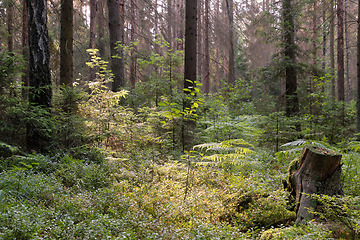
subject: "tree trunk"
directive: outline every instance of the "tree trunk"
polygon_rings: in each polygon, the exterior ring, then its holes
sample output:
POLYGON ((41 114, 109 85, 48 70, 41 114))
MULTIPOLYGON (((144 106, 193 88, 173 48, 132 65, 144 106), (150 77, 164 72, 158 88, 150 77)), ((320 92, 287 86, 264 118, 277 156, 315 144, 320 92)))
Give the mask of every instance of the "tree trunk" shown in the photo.
POLYGON ((330 9, 330 65, 332 78, 331 79, 331 94, 334 100, 336 96, 335 93, 335 33, 334 35, 335 29, 335 25, 334 20, 335 16, 334 9, 334 0, 331 0, 330 9))
MULTIPOLYGON (((23 20, 22 31, 22 54, 25 61, 26 62, 28 62, 29 49, 28 30, 28 11, 26 3, 26 0, 23 0, 23 16, 22 22, 23 20)), ((27 100, 28 96, 29 78, 29 66, 27 63, 23 71, 22 80, 23 89, 22 90, 22 95, 23 99, 27 100)))
MULTIPOLYGON (((357 31, 357 97, 357 101, 356 110, 357 108, 356 117, 356 131, 359 135, 360 131, 360 3, 358 6, 358 10, 357 31)), ((358 140, 360 140, 360 135, 357 136, 358 140)))
POLYGON ((7 15, 7 19, 8 43, 8 50, 9 52, 13 52, 13 20, 14 16, 13 9, 13 2, 12 0, 8 0, 7 3, 7 9, 6 7, 7 15))
POLYGON ((285 66, 286 76, 286 88, 285 92, 286 102, 286 116, 296 116, 299 111, 299 105, 297 93, 297 80, 296 63, 295 38, 294 19, 292 5, 292 0, 283 0, 283 4, 284 38, 284 59, 286 67, 285 66))
POLYGON ((73 0, 61 0, 61 21, 60 44, 60 84, 63 85, 72 86, 73 80, 73 0))
POLYGON ((210 61, 209 42, 209 1, 211 0, 205 0, 205 31, 204 50, 205 57, 204 62, 204 94, 209 94, 210 90, 210 61))
MULTIPOLYGON (((91 49, 95 49, 97 48, 96 43, 96 35, 97 17, 97 0, 90 0, 89 5, 90 3, 90 25, 89 32, 90 30, 89 43, 89 48, 91 49)), ((93 66, 93 68, 90 68, 90 71, 89 80, 92 81, 96 78, 96 70, 93 66)))
POLYGON ((339 101, 343 101, 345 100, 344 75, 344 27, 343 17, 344 13, 343 4, 343 0, 338 0, 337 3, 337 15, 338 19, 337 24, 337 78, 338 96, 337 96, 339 101))
POLYGON ((351 86, 350 69, 350 51, 351 45, 350 47, 349 30, 349 25, 348 14, 349 16, 348 0, 345 0, 344 20, 345 22, 345 63, 346 69, 345 67, 346 84, 345 99, 346 101, 350 101, 352 97, 351 90, 352 90, 351 86))
POLYGON ((304 148, 300 156, 297 168, 290 170, 289 175, 289 186, 287 188, 295 199, 297 204, 297 216, 296 223, 301 223, 313 219, 314 217, 311 211, 315 209, 317 203, 308 196, 308 194, 324 194, 329 196, 343 194, 340 182, 341 168, 340 160, 342 156, 334 152, 334 151, 312 146, 304 147, 304 148))
POLYGON ((183 51, 184 48, 183 43, 183 37, 184 39, 183 32, 184 34, 183 27, 183 21, 184 17, 183 10, 183 0, 178 0, 177 7, 177 38, 182 41, 178 41, 177 46, 177 50, 182 51, 183 51))
MULTIPOLYGON (((131 53, 130 72, 130 81, 132 89, 135 89, 136 75, 136 61, 135 50, 136 46, 135 46, 131 49, 131 53)), ((136 25, 135 4, 135 0, 131 0, 131 24, 130 41, 133 42, 135 41, 135 33, 136 25)))
MULTIPOLYGON (((51 107, 52 93, 50 67, 49 40, 47 26, 47 11, 46 0, 27 0, 27 5, 29 13, 29 22, 28 26, 29 30, 29 83, 30 87, 29 96, 29 101, 31 104, 41 106, 45 108, 51 107)), ((27 127, 27 135, 26 137, 28 149, 31 149, 43 151, 48 141, 47 137, 45 136, 39 131, 39 127, 28 124, 27 127)))
POLYGON ((125 87, 124 70, 123 51, 122 47, 119 47, 118 44, 119 43, 123 44, 124 20, 124 0, 108 0, 109 29, 110 41, 111 64, 111 68, 113 75, 112 91, 116 92, 120 90, 120 87, 125 87))
POLYGON ((174 48, 173 47, 172 30, 173 17, 172 10, 172 1, 174 0, 167 0, 167 33, 166 40, 169 44, 170 49, 174 48))
POLYGON ((313 3, 313 63, 315 66, 316 68, 317 64, 317 3, 315 0, 313 3))
POLYGON ((326 57, 327 45, 326 46, 327 39, 327 35, 326 18, 327 18, 326 13, 326 0, 323 0, 322 3, 322 8, 323 6, 322 13, 323 29, 322 34, 323 34, 322 39, 322 68, 325 72, 326 65, 326 61, 327 55, 326 57))
POLYGON ((196 81, 197 73, 197 45, 197 0, 186 0, 186 15, 185 38, 185 55, 184 88, 188 89, 195 86, 194 82, 196 81), (191 80, 193 83, 191 83, 186 80, 191 80))
POLYGON ((229 25, 229 58, 228 62, 229 68, 228 77, 228 81, 230 84, 234 84, 235 82, 235 61, 234 42, 234 29, 233 10, 233 0, 226 0, 226 4, 227 8, 229 25))
POLYGON ((104 36, 105 19, 104 16, 104 0, 97 0, 97 8, 98 12, 97 13, 98 27, 98 31, 97 46, 99 50, 99 54, 102 59, 106 59, 106 55, 105 46, 104 41, 105 43, 104 36))
MULTIPOLYGON (((185 94, 188 94, 193 91, 194 87, 196 87, 197 69, 197 0, 186 0, 185 33, 185 57, 184 80, 184 89, 191 91, 184 91, 185 94)), ((192 130, 195 128, 195 121, 189 119, 185 119, 182 128, 182 144, 183 150, 187 149, 191 145, 193 138, 192 130)), ((183 109, 188 111, 191 106, 191 102, 186 97, 183 101, 183 109)))
POLYGON ((201 82, 202 80, 202 67, 203 63, 202 44, 203 37, 202 28, 202 5, 202 0, 198 0, 197 13, 197 75, 201 82))

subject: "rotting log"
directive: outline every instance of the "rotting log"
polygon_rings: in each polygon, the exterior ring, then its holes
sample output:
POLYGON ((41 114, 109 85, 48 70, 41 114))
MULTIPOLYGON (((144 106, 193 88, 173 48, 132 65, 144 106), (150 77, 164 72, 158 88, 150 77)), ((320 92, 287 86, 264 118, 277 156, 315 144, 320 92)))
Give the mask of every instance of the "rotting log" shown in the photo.
POLYGON ((342 195, 343 193, 340 181, 341 169, 341 159, 342 155, 336 153, 335 151, 313 146, 305 146, 297 163, 291 165, 289 169, 289 175, 288 182, 284 184, 286 189, 289 191, 296 202, 296 224, 302 223, 315 218, 311 210, 315 209, 317 205, 316 201, 310 198, 308 194, 322 194, 331 196, 336 195, 342 195))

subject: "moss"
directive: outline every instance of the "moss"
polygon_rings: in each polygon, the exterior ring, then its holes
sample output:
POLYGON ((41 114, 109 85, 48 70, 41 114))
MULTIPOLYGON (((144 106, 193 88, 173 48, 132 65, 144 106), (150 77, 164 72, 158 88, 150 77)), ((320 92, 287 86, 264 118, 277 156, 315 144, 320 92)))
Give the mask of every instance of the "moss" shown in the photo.
POLYGON ((279 239, 284 239, 285 236, 284 235, 281 231, 281 229, 269 229, 265 231, 261 234, 260 240, 270 240, 277 239, 281 240, 279 239))
POLYGON ((336 235, 332 231, 322 224, 312 223, 314 222, 310 222, 306 225, 293 226, 284 228, 274 228, 264 231, 261 235, 259 239, 262 240, 272 240, 295 239, 324 239, 322 240, 329 239, 334 239, 334 238, 338 239, 336 235))
POLYGON ((226 221, 233 225, 238 226, 241 230, 245 231, 251 228, 268 228, 272 226, 276 226, 282 224, 288 224, 296 217, 295 212, 287 210, 283 196, 278 192, 272 192, 271 194, 267 194, 260 192, 247 192, 249 193, 239 194, 234 196, 225 202, 227 210, 227 213, 221 216, 220 220, 226 221))

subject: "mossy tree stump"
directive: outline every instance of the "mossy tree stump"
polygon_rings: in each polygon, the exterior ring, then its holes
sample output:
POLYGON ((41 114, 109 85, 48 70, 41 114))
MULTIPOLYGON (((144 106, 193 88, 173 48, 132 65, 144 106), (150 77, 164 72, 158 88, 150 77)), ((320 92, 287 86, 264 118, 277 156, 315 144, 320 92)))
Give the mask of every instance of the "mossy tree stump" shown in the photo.
POLYGON ((289 169, 289 176, 288 183, 284 185, 290 192, 296 201, 296 224, 313 219, 314 217, 311 211, 316 208, 317 203, 309 197, 309 194, 323 194, 331 196, 334 195, 342 195, 343 193, 340 181, 341 169, 341 159, 342 155, 338 154, 334 151, 313 146, 305 146, 298 161, 298 164, 293 164, 289 169))

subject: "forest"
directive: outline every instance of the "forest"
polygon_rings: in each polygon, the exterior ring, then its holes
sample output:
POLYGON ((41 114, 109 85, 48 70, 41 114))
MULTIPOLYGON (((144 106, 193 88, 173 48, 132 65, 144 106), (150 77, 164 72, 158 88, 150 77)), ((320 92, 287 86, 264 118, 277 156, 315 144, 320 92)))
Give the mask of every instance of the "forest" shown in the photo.
POLYGON ((0 239, 270 239, 358 239, 360 228, 360 15, 360 1, 336 0, 63 0, 0 0, 0 239))

